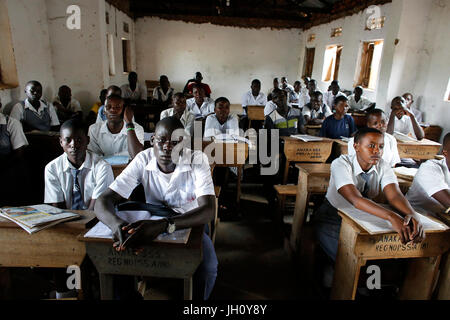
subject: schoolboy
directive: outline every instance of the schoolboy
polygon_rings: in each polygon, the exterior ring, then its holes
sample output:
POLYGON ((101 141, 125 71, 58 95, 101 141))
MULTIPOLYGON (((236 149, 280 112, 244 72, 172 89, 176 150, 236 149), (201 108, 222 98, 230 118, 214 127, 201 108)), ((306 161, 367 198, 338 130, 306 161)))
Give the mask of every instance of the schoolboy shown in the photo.
POLYGON ((242 104, 243 110, 245 115, 247 115, 247 106, 252 105, 256 105, 265 106, 267 102, 267 98, 265 94, 261 91, 261 84, 260 80, 256 79, 254 79, 251 83, 251 90, 245 93, 242 98, 242 104))
MULTIPOLYGON (((392 167, 395 167, 401 160, 398 152, 397 143, 396 139, 391 135, 386 132, 387 126, 386 119, 385 115, 383 111, 379 109, 373 109, 367 113, 367 127, 376 129, 380 131, 384 134, 384 146, 382 159, 392 167)), ((354 142, 353 136, 348 143, 348 152, 349 156, 355 155, 354 142)))
MULTIPOLYGON (((152 141, 153 147, 145 150, 138 155, 116 179, 98 200, 95 206, 95 212, 98 218, 111 229, 117 241, 114 245, 117 251, 152 243, 155 237, 164 232, 171 233, 175 230, 205 225, 214 219, 215 205, 215 192, 208 160, 205 154, 199 151, 188 152, 187 148, 181 148, 176 151, 178 143, 182 143, 182 137, 175 137, 183 126, 179 120, 173 117, 169 117, 158 121, 152 141), (130 196, 133 190, 142 183, 145 193, 146 203, 158 205, 164 205, 179 213, 176 217, 159 220, 141 221, 129 225, 115 214, 114 206, 130 196), (172 155, 175 151, 181 160, 174 164, 172 155)), ((201 289, 194 291, 194 296, 199 296, 203 299, 208 299, 214 285, 217 274, 217 259, 213 245, 208 235, 204 233, 202 241, 203 260, 194 277, 194 283, 201 289)))
POLYGON ((107 88, 107 90, 105 100, 104 99, 103 103, 98 110, 97 119, 96 118, 96 123, 100 123, 101 122, 106 121, 105 105, 106 97, 113 95, 117 95, 120 96, 122 95, 122 91, 118 86, 112 85, 107 88))
POLYGON ((423 113, 417 109, 412 106, 414 102, 414 98, 412 94, 410 93, 406 93, 402 96, 406 101, 406 107, 413 113, 416 118, 417 122, 421 123, 423 120, 423 113))
POLYGON ((154 89, 153 93, 153 97, 154 101, 156 101, 160 104, 167 107, 171 102, 174 91, 174 89, 170 87, 170 83, 168 77, 165 75, 161 75, 159 81, 160 85, 154 89))
POLYGON ((161 112, 160 118, 161 120, 168 117, 173 116, 179 119, 183 125, 187 134, 192 136, 193 132, 193 126, 195 119, 194 113, 189 112, 186 106, 186 98, 184 94, 179 92, 172 96, 172 108, 167 109, 161 112))
POLYGON ((346 97, 346 96, 342 91, 341 93, 339 83, 337 80, 333 80, 335 81, 332 81, 330 86, 330 90, 324 93, 323 98, 324 102, 332 111, 335 104, 334 102, 337 97, 342 96, 346 97))
POLYGON ((331 109, 327 105, 323 103, 323 94, 319 91, 315 91, 312 95, 309 103, 306 104, 303 108, 302 113, 306 124, 311 124, 313 125, 322 124, 324 120, 328 117, 332 115, 331 109))
POLYGON ((334 101, 334 107, 335 113, 332 115, 326 118, 322 125, 319 136, 334 139, 339 139, 342 137, 351 137, 356 130, 355 124, 353 118, 349 115, 346 114, 348 107, 348 101, 347 97, 343 96, 338 96, 334 101))
POLYGON ((134 103, 145 103, 147 99, 147 89, 142 86, 138 85, 138 76, 136 72, 133 71, 128 74, 128 83, 121 86, 122 97, 126 102, 127 104, 134 103))
POLYGON ((422 140, 424 137, 424 132, 413 113, 406 107, 406 100, 402 97, 395 97, 391 103, 391 113, 389 119, 387 130, 388 134, 392 134, 396 131, 406 135, 412 136, 418 140, 422 140))
POLYGON ((106 97, 105 106, 105 111, 107 120, 94 124, 89 127, 89 133, 90 141, 87 149, 103 157, 116 156, 128 156, 132 159, 143 149, 144 139, 144 131, 143 127, 133 121, 133 111, 128 107, 124 109, 124 101, 120 96, 114 95, 106 97))
POLYGON ((205 91, 202 86, 194 85, 192 90, 194 97, 187 100, 186 102, 188 110, 195 115, 196 118, 204 118, 210 114, 214 112, 214 102, 212 99, 205 96, 205 91))
POLYGON ((425 236, 423 228, 419 221, 417 214, 400 191, 396 177, 391 166, 382 159, 384 144, 384 137, 382 132, 372 128, 363 128, 356 133, 354 141, 354 147, 356 154, 352 156, 342 155, 331 163, 331 176, 325 200, 314 216, 316 233, 321 246, 329 257, 334 261, 337 253, 341 220, 336 209, 352 206, 390 222, 393 228, 399 235, 401 242, 405 244, 411 241, 421 242, 425 236), (371 200, 378 196, 381 190, 384 194, 390 205, 401 214, 396 213, 377 204, 371 200))
POLYGON ((63 123, 60 130, 60 144, 64 151, 62 155, 50 162, 45 168, 45 203, 64 209, 81 210, 93 210, 95 201, 114 180, 113 172, 110 165, 99 156, 87 150, 89 139, 84 130, 83 124, 79 120, 72 119, 63 123))
POLYGON ((360 85, 354 88, 354 93, 348 97, 350 110, 359 111, 361 111, 367 109, 372 103, 371 101, 366 98, 363 94, 363 89, 360 85))
POLYGON ((79 101, 73 98, 72 97, 71 89, 66 85, 62 85, 58 90, 58 95, 54 98, 53 104, 56 109, 58 117, 61 122, 62 123, 70 118, 75 117, 81 120, 83 115, 81 107, 79 101))
POLYGON ((238 120, 236 116, 230 113, 230 103, 228 99, 224 97, 221 97, 215 100, 215 113, 207 117, 205 125, 205 132, 204 137, 207 138, 222 134, 239 135, 239 125, 238 120))
POLYGON ((450 201, 450 174, 449 170, 450 166, 450 133, 447 133, 443 142, 443 149, 442 153, 445 159, 439 160, 433 159, 427 161, 421 165, 414 178, 413 183, 406 196, 412 206, 416 207, 425 214, 434 214, 447 212, 449 215, 450 201))
POLYGON ((12 108, 10 116, 18 120, 22 123, 23 129, 25 132, 33 130, 46 131, 57 131, 60 124, 57 114, 53 105, 41 100, 42 94, 42 85, 37 81, 28 81, 25 87, 25 92, 27 97, 25 100, 18 103, 12 108))

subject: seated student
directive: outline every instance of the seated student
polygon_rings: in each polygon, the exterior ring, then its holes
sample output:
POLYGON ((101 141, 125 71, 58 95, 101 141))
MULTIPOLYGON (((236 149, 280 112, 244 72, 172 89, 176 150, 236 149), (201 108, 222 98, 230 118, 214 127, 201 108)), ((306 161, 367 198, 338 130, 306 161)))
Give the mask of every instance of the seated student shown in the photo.
POLYGON ((348 107, 348 99, 344 96, 338 96, 334 101, 334 105, 335 113, 332 115, 326 118, 322 125, 319 136, 334 139, 339 139, 342 137, 351 137, 356 130, 356 127, 352 116, 346 114, 348 107))
POLYGON ((313 217, 317 236, 320 245, 328 256, 334 261, 336 259, 341 221, 336 209, 353 206, 368 213, 389 221, 393 228, 397 232, 402 243, 405 244, 411 241, 420 242, 424 239, 425 235, 416 213, 401 192, 395 175, 391 166, 382 159, 384 140, 383 134, 378 130, 371 128, 363 128, 356 133, 354 141, 354 147, 356 154, 352 156, 342 155, 331 163, 331 176, 325 200, 313 217), (375 203, 371 200, 377 197, 381 190, 390 205, 402 214, 400 215, 375 203))
POLYGON ((366 109, 373 103, 365 97, 363 95, 363 89, 360 85, 354 88, 354 93, 348 97, 350 110, 359 111, 361 111, 366 109))
POLYGON ((300 109, 302 109, 306 103, 304 102, 305 98, 305 96, 301 89, 301 85, 300 81, 296 81, 294 84, 294 90, 289 94, 288 99, 288 103, 297 107, 300 109))
POLYGON ((114 95, 106 97, 105 106, 105 111, 107 120, 102 122, 96 123, 90 126, 88 135, 90 139, 88 150, 103 157, 118 156, 128 156, 132 159, 143 149, 144 139, 144 130, 142 126, 132 121, 133 117, 133 111, 128 107, 124 109, 124 101, 120 96, 114 95))
POLYGON ((341 93, 339 83, 337 80, 333 80, 335 81, 332 81, 329 88, 330 90, 324 93, 323 98, 325 104, 333 111, 334 101, 337 97, 342 96, 346 97, 346 96, 342 91, 341 93))
POLYGON ((280 89, 279 79, 277 77, 273 79, 273 87, 270 89, 269 90, 267 96, 267 100, 270 101, 272 100, 272 92, 276 89, 280 89))
POLYGON ((442 154, 444 155, 444 159, 440 160, 429 160, 422 164, 415 176, 413 183, 406 196, 410 204, 425 214, 429 214, 433 215, 440 213, 449 212, 450 204, 450 174, 449 170, 450 166, 450 132, 444 137, 442 154))
POLYGON ((414 99, 412 94, 410 93, 406 93, 402 96, 406 101, 406 107, 413 113, 416 118, 417 122, 422 123, 423 119, 423 115, 422 112, 412 106, 414 102, 414 99))
POLYGON ((53 105, 56 109, 58 117, 61 123, 73 117, 75 117, 81 120, 83 115, 82 110, 80 104, 77 100, 72 97, 71 89, 66 85, 64 85, 59 88, 57 98, 56 96, 53 102, 53 105))
POLYGON ((251 83, 251 90, 245 93, 242 98, 242 104, 243 110, 245 115, 247 115, 247 106, 252 105, 256 105, 265 106, 267 102, 267 98, 265 94, 261 91, 261 84, 260 80, 256 79, 254 79, 251 83))
POLYGON ((238 118, 234 115, 230 113, 230 103, 228 99, 223 97, 221 97, 215 100, 215 114, 210 115, 206 118, 205 129, 204 137, 207 138, 222 134, 239 135, 239 129, 238 118))
POLYGON ((62 155, 50 162, 45 168, 45 203, 64 209, 79 210, 93 210, 95 201, 114 180, 113 172, 110 165, 99 156, 87 150, 89 139, 84 130, 83 124, 79 121, 72 119, 63 123, 60 130, 60 144, 64 151, 62 155))
POLYGON ((99 100, 101 101, 94 103, 94 104, 89 112, 88 116, 86 117, 86 121, 88 125, 90 125, 96 122, 97 117, 100 107, 102 107, 104 104, 107 94, 108 90, 106 89, 102 89, 100 93, 99 100))
POLYGON ((312 79, 309 77, 305 76, 304 78, 303 76, 304 86, 301 87, 301 92, 305 97, 308 93, 309 91, 308 88, 309 81, 312 79))
POLYGON ((304 105, 310 103, 311 96, 313 95, 315 91, 319 91, 317 89, 317 81, 313 79, 311 79, 308 81, 308 85, 306 94, 304 96, 303 101, 304 105))
POLYGON ((160 78, 159 83, 160 81, 160 86, 156 87, 153 92, 153 99, 162 105, 166 105, 165 106, 169 105, 172 100, 172 96, 174 92, 174 89, 170 87, 170 83, 167 76, 165 75, 161 75, 160 78))
POLYGON ((307 103, 303 108, 302 113, 306 124, 315 125, 322 124, 325 119, 333 114, 330 109, 327 105, 323 103, 323 94, 319 91, 315 91, 311 97, 310 103, 307 103))
MULTIPOLYGON (((177 141, 173 135, 174 131, 183 127, 180 121, 172 116, 158 122, 155 129, 155 134, 152 138, 153 147, 145 150, 138 155, 116 179, 109 188, 97 201, 95 207, 95 212, 99 220, 109 227, 113 233, 117 241, 114 245, 117 251, 133 248, 152 243, 153 239, 163 232, 171 233, 176 230, 200 226, 204 226, 214 219, 215 211, 215 193, 209 164, 206 155, 200 151, 187 152, 186 147, 176 152, 181 155, 178 164, 173 162, 172 154, 176 149, 176 145, 182 141, 182 136, 177 141), (142 221, 130 224, 119 218, 115 213, 114 206, 129 197, 134 189, 140 184, 144 187, 146 202, 155 205, 164 205, 178 213, 175 217, 158 220, 142 221)), ((203 299, 208 299, 214 286, 217 273, 218 262, 212 242, 208 235, 204 232, 202 241, 203 261, 194 275, 194 296, 203 299)))
POLYGON ((24 131, 27 132, 32 130, 47 131, 53 131, 57 130, 60 123, 57 114, 53 105, 41 100, 42 94, 42 85, 37 81, 29 81, 25 87, 25 92, 27 97, 25 100, 18 103, 12 108, 10 116, 18 120, 22 123, 24 131))
POLYGON ((272 92, 273 102, 277 108, 268 115, 265 118, 264 128, 269 130, 272 129, 279 129, 279 136, 289 136, 295 134, 302 133, 306 132, 303 123, 303 118, 301 114, 300 110, 290 107, 287 103, 287 95, 285 91, 280 89, 276 89, 272 92))
MULTIPOLYGON (((118 86, 112 85, 107 88, 107 91, 105 99, 106 101, 106 97, 113 95, 117 95, 121 96, 122 92, 120 88, 118 86)), ((103 102, 103 105, 98 109, 98 113, 96 121, 96 123, 100 123, 106 120, 105 106, 105 102, 103 102)))
POLYGON ((185 88, 182 93, 189 94, 193 94, 193 92, 194 86, 201 87, 203 88, 206 97, 210 98, 211 92, 211 90, 208 84, 204 83, 202 83, 203 78, 201 73, 200 72, 196 72, 195 77, 194 79, 189 80, 185 87, 185 88))
POLYGON ((414 115, 406 106, 406 100, 402 97, 395 97, 391 103, 391 113, 389 119, 387 130, 388 134, 392 134, 396 131, 406 135, 412 136, 414 138, 421 140, 424 138, 424 132, 414 115))
POLYGON ((24 133, 20 122, 14 118, 0 113, 0 174, 1 178, 0 187, 0 207, 8 205, 15 205, 19 203, 23 197, 23 187, 19 192, 18 188, 21 183, 9 183, 7 182, 20 181, 24 181, 28 178, 24 170, 27 166, 24 160, 24 152, 28 142, 24 133))
MULTIPOLYGON (((392 167, 401 162, 398 151, 396 139, 391 135, 386 132, 387 126, 386 119, 385 115, 383 111, 379 109, 373 109, 367 113, 367 127, 379 130, 381 132, 384 134, 384 147, 383 152, 382 159, 392 167)), ((354 147, 354 136, 348 141, 348 155, 352 156, 356 154, 354 147)))
POLYGON ((138 77, 137 73, 132 71, 128 76, 128 83, 121 86, 122 97, 125 101, 127 105, 131 103, 145 103, 147 100, 147 89, 143 86, 138 85, 138 77))
POLYGON ((281 89, 286 91, 288 94, 294 91, 294 87, 288 83, 287 77, 282 77, 281 80, 281 89))
POLYGON ((214 102, 212 99, 205 96, 205 92, 202 86, 198 86, 194 85, 193 88, 193 93, 194 97, 187 100, 186 102, 188 110, 195 115, 196 118, 204 118, 210 114, 214 112, 214 102))
POLYGON ((195 115, 188 111, 186 104, 186 98, 184 94, 180 92, 177 93, 172 96, 172 108, 167 109, 161 112, 160 118, 161 120, 165 118, 173 116, 179 119, 183 125, 187 134, 192 135, 193 133, 193 126, 195 119, 195 115))

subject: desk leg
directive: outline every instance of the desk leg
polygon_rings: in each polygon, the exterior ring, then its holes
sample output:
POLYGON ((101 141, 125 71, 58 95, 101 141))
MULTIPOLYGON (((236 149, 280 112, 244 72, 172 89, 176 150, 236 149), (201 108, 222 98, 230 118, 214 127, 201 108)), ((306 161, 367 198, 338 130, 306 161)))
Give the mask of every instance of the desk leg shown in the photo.
POLYGON ((108 274, 101 274, 99 275, 100 279, 100 290, 101 300, 112 300, 114 299, 113 280, 113 276, 108 274))
POLYGON ((408 266, 407 274, 402 287, 400 291, 399 298, 403 300, 428 300, 431 298, 432 292, 436 279, 439 267, 441 256, 438 257, 420 258, 411 259, 408 266))
POLYGON ((185 278, 184 281, 184 300, 192 300, 193 298, 193 282, 192 277, 188 278, 185 278))
POLYGON ((237 177, 237 200, 236 198, 237 207, 240 208, 241 189, 241 184, 242 172, 243 168, 241 167, 237 167, 238 174, 237 177))
POLYGON ((286 185, 288 180, 289 163, 289 162, 286 158, 286 163, 284 171, 283 181, 283 185, 286 185))
POLYGON ((450 300, 450 253, 447 253, 442 260, 441 266, 441 272, 439 281, 438 294, 437 299, 440 300, 450 300))
POLYGON ((290 239, 290 244, 291 248, 294 252, 298 252, 298 247, 302 226, 305 220, 305 216, 306 206, 308 198, 307 190, 308 180, 308 175, 300 169, 299 174, 299 178, 297 187, 297 191, 296 200, 293 218, 292 229, 290 239))
POLYGON ((331 294, 331 300, 354 300, 355 298, 360 271, 360 267, 364 266, 366 261, 357 257, 354 253, 354 249, 357 239, 357 232, 348 224, 343 221, 341 226, 338 250, 335 265, 335 270, 331 294))

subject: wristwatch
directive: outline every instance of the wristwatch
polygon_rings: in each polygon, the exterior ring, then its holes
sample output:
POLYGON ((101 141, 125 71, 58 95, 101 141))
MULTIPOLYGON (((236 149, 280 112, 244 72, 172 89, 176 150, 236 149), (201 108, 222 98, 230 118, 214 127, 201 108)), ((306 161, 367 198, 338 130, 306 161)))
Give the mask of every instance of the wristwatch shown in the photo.
POLYGON ((446 214, 450 214, 450 207, 446 209, 448 210, 445 211, 446 214))
POLYGON ((132 122, 128 123, 126 123, 126 127, 127 129, 130 128, 135 128, 134 123, 132 122))
POLYGON ((176 226, 174 222, 171 218, 165 218, 165 219, 167 223, 166 232, 167 234, 171 234, 176 230, 176 226))

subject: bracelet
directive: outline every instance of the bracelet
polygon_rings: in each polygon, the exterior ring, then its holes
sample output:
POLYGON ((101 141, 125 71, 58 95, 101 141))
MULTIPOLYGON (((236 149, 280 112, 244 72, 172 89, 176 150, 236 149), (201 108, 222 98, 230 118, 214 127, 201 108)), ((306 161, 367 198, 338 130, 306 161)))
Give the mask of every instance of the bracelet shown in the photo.
POLYGON ((127 131, 135 131, 135 128, 133 127, 129 127, 131 128, 127 128, 127 131))

